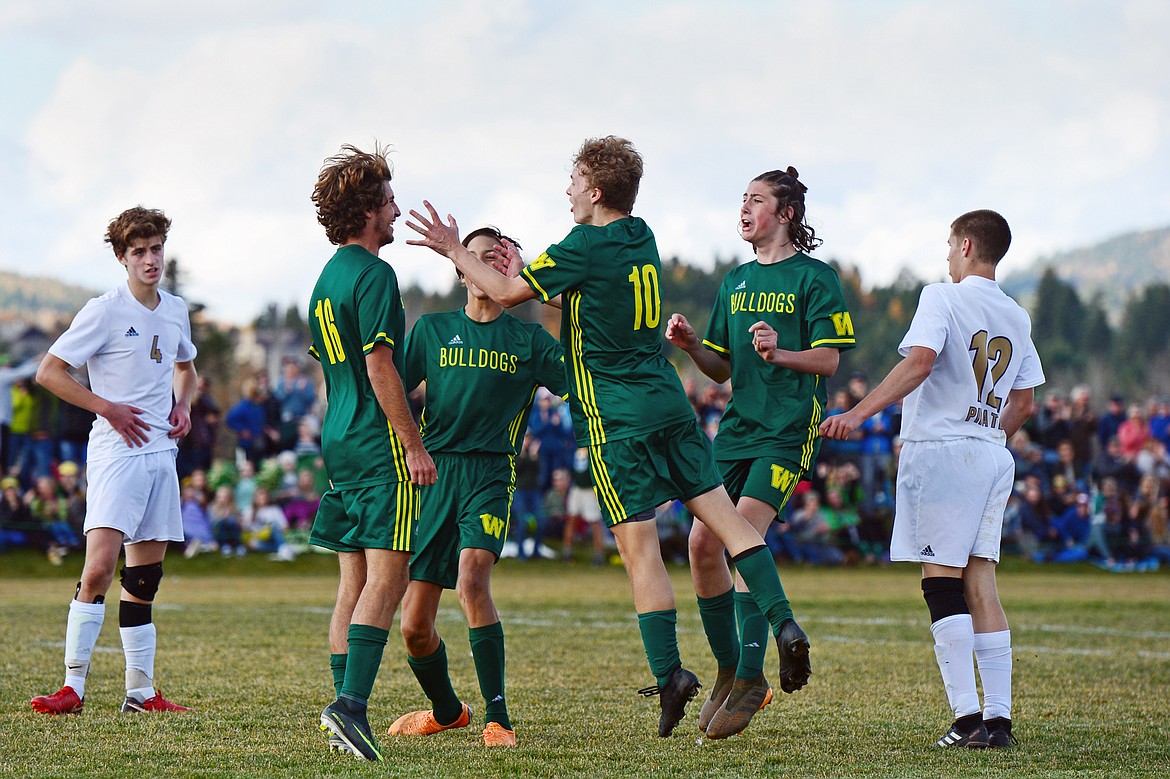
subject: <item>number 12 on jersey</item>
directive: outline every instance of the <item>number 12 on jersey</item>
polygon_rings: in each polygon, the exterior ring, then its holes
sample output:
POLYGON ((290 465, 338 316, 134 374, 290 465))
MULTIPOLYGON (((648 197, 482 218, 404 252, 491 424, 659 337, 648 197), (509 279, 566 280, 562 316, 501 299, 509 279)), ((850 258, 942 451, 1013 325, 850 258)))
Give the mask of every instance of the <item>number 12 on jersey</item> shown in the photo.
POLYGON ((627 280, 633 285, 634 305, 634 315, 633 330, 637 331, 644 327, 650 329, 657 328, 660 322, 661 306, 658 273, 657 268, 651 264, 647 264, 640 267, 634 265, 627 280))

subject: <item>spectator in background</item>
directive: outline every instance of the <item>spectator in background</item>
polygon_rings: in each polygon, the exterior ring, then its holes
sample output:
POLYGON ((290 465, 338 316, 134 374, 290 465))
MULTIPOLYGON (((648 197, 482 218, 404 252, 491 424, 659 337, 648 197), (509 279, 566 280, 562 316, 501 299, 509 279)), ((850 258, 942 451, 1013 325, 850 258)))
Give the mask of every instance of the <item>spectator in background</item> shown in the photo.
POLYGON ((9 464, 10 428, 13 421, 13 391, 16 383, 32 378, 35 374, 43 355, 23 362, 15 366, 9 366, 10 358, 4 354, 0 359, 0 469, 6 470, 9 464))
POLYGON ((246 380, 242 388, 242 397, 228 412, 225 420, 227 425, 237 436, 237 445, 246 460, 254 465, 258 465, 270 452, 277 435, 275 429, 270 426, 265 406, 268 398, 267 393, 258 380, 260 373, 256 379, 246 380))
POLYGON ((316 489, 314 469, 305 467, 298 470, 296 490, 281 503, 289 526, 287 540, 296 552, 308 550, 311 529, 320 501, 320 494, 316 489))
MULTIPOLYGON (((214 551, 219 546, 215 541, 207 506, 207 494, 200 484, 201 480, 197 476, 203 474, 203 471, 195 471, 183 481, 181 495, 181 513, 185 545, 184 550, 184 557, 190 559, 202 552, 214 551)), ((205 478, 201 481, 205 486, 205 478)))
POLYGON ((271 560, 286 562, 294 560, 296 556, 295 552, 286 541, 285 534, 288 529, 287 518, 280 506, 272 501, 268 488, 260 486, 254 492, 252 509, 243 516, 242 526, 245 543, 253 551, 269 553, 271 560))
POLYGON ((20 379, 13 383, 11 391, 11 402, 12 414, 9 427, 7 473, 16 476, 23 486, 32 486, 26 475, 29 457, 30 433, 34 426, 36 403, 32 391, 33 383, 28 379, 20 379))
POLYGON ((1140 477, 1140 473, 1133 462, 1126 461, 1122 454, 1120 443, 1115 436, 1110 438, 1092 465, 1091 476, 1094 482, 1099 483, 1106 478, 1115 478, 1124 490, 1132 492, 1136 487, 1140 477))
POLYGON ((1060 442, 1069 439, 1072 435, 1071 409, 1063 396, 1058 393, 1052 393, 1045 398, 1045 402, 1036 415, 1036 439, 1044 450, 1047 458, 1053 457, 1060 442))
POLYGON ((1126 420, 1119 425, 1117 435, 1121 450, 1122 457, 1128 462, 1134 462, 1150 437, 1150 429, 1141 405, 1133 402, 1128 408, 1126 420))
POLYGON ((80 469, 77 463, 67 460, 60 463, 57 468, 57 479, 63 499, 67 506, 66 518, 70 526, 84 545, 84 522, 86 509, 85 490, 82 484, 80 469))
POLYGON ((573 428, 568 406, 546 389, 542 387, 538 390, 536 403, 530 415, 529 432, 540 441, 541 475, 541 488, 547 490, 550 486, 552 473, 559 468, 570 469, 576 447, 573 428))
POLYGON ((540 546, 546 533, 546 520, 542 504, 542 494, 539 483, 541 466, 539 456, 540 442, 530 433, 526 433, 520 451, 515 459, 515 491, 513 495, 510 522, 517 546, 517 559, 522 561, 531 557, 540 558, 540 546), (531 554, 526 550, 526 542, 530 536, 534 539, 531 554))
POLYGON ((20 548, 25 547, 47 550, 48 546, 47 534, 35 518, 22 497, 19 481, 13 476, 0 477, 0 553, 10 548, 20 548))
POLYGON ((1146 441, 1142 449, 1135 458, 1133 465, 1141 476, 1152 475, 1160 479, 1170 478, 1170 461, 1168 457, 1166 445, 1156 438, 1150 437, 1146 441))
POLYGON ((287 356, 282 362, 282 374, 275 391, 274 396, 280 407, 279 444, 281 450, 294 448, 297 440, 297 427, 301 419, 311 411, 316 401, 316 390, 312 380, 303 373, 301 361, 297 357, 287 356))
POLYGON ((601 510, 594 489, 590 472, 588 448, 577 448, 571 470, 571 484, 567 500, 566 515, 563 537, 562 558, 566 561, 572 561, 572 548, 575 534, 580 523, 584 523, 590 530, 593 547, 592 565, 596 568, 604 563, 604 530, 601 520, 601 510))
POLYGON ((236 503, 236 494, 230 485, 224 484, 217 488, 212 502, 208 509, 214 539, 218 545, 221 553, 225 558, 233 554, 241 557, 245 555, 246 549, 243 543, 240 513, 236 503))
POLYGON ((1164 396, 1151 403, 1151 410, 1149 416, 1149 425, 1151 437, 1159 441, 1165 445, 1170 446, 1170 399, 1164 396))
POLYGON ((1086 473, 1081 472, 1077 467, 1075 448, 1070 440, 1064 439, 1057 444, 1055 452, 1055 460, 1049 464, 1049 477, 1050 481, 1058 475, 1062 476, 1064 480, 1078 490, 1084 491, 1088 490, 1089 486, 1086 473))
POLYGON ((1096 450, 1096 439, 1098 419, 1091 406, 1092 397, 1090 387, 1082 384, 1074 387, 1070 394, 1070 407, 1069 414, 1071 431, 1069 439, 1074 447, 1074 461, 1078 471, 1087 475, 1096 450))
POLYGON ((820 495, 813 489, 805 493, 801 507, 793 511, 787 524, 779 536, 781 551, 785 553, 795 562, 802 562, 814 565, 839 564, 844 561, 844 554, 838 550, 832 541, 831 532, 826 515, 822 508, 820 495))
POLYGON ((80 538, 68 524, 68 504, 59 493, 54 479, 48 475, 37 477, 33 492, 25 498, 34 519, 40 524, 47 534, 50 543, 47 552, 48 560, 54 565, 60 565, 68 552, 82 548, 80 538))
POLYGON ((210 380, 200 375, 195 399, 193 400, 191 414, 192 428, 190 433, 180 441, 177 468, 180 480, 196 470, 210 471, 220 423, 220 410, 210 393, 210 380))
POLYGON ((1126 420, 1125 398, 1120 395, 1114 395, 1109 398, 1106 412, 1099 417, 1097 428, 1098 445, 1103 449, 1108 444, 1110 440, 1116 437, 1121 424, 1126 420))
POLYGON ((237 481, 234 487, 234 494, 237 510, 237 515, 241 517, 249 511, 253 502, 254 493, 257 488, 256 471, 255 465, 248 459, 240 463, 237 481))
POLYGON ((1087 545, 1091 524, 1091 513, 1090 496, 1082 491, 1076 495, 1074 503, 1060 514, 1052 517, 1046 537, 1046 549, 1036 561, 1063 562, 1079 562, 1088 559, 1087 545))
POLYGON ((553 471, 551 487, 545 491, 542 508, 550 529, 563 531, 564 527, 569 521, 567 513, 567 505, 569 492, 571 485, 571 472, 566 468, 561 468, 553 471))

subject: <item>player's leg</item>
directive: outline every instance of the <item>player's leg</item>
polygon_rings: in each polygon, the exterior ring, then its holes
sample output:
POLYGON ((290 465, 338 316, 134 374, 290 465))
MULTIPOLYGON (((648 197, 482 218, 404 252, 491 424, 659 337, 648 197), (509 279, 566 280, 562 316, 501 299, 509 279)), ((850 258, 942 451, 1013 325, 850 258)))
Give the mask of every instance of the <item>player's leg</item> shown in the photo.
POLYGON ((113 578, 124 537, 122 531, 111 528, 91 528, 86 535, 86 556, 82 575, 69 609, 65 645, 65 678, 61 690, 51 695, 33 697, 31 707, 38 712, 50 714, 73 713, 82 709, 91 656, 104 620, 105 610, 105 597, 113 578))
POLYGON ((974 633, 973 647, 984 698, 982 715, 989 734, 989 747, 1009 747, 1014 739, 1011 732, 1012 672, 1013 659, 1009 625, 998 595, 995 577, 995 561, 973 556, 964 572, 964 592, 971 611, 974 633))
POLYGON ((727 547, 738 574, 746 583, 753 598, 768 621, 777 642, 780 661, 780 686, 786 692, 791 693, 806 685, 811 671, 808 638, 793 618, 792 610, 781 583, 775 562, 762 537, 736 510, 724 489, 721 485, 689 500, 685 504, 695 517, 703 522, 727 547))
POLYGON ((348 632, 356 605, 366 581, 366 559, 363 552, 346 552, 342 551, 338 553, 339 569, 339 581, 335 605, 331 616, 329 629, 330 665, 336 697, 341 694, 348 657, 348 632))
POLYGON ((630 582, 645 652, 652 672, 657 682, 657 688, 647 688, 648 695, 655 691, 660 695, 661 713, 658 732, 661 737, 669 736, 684 714, 685 706, 697 693, 700 686, 694 674, 682 666, 677 641, 677 613, 673 589, 662 559, 654 512, 650 510, 611 527, 630 582))
MULTIPOLYGON (((712 715, 704 732, 711 738, 724 738, 743 731, 756 713, 770 702, 772 695, 771 687, 763 672, 770 626, 743 579, 737 572, 733 598, 733 616, 738 637, 737 662, 723 699, 712 715)), ((759 499, 745 496, 740 498, 737 508, 762 537, 776 516, 776 507, 759 499)))
POLYGON ((506 668, 504 634, 501 621, 491 594, 490 575, 498 556, 492 550, 468 547, 461 550, 460 555, 457 593, 468 622, 469 640, 481 693, 485 703, 485 727, 483 737, 487 746, 516 746, 516 736, 507 710, 505 674, 506 668))
POLYGON ((963 568, 926 563, 922 565, 923 575, 921 584, 924 598, 929 609, 936 659, 955 721, 946 734, 937 742, 937 746, 960 746, 979 748, 987 746, 987 731, 983 724, 976 684, 973 660, 974 634, 971 611, 964 595, 963 568))
POLYGON ((703 522, 693 522, 688 539, 688 557, 702 625, 717 665, 716 679, 700 711, 698 725, 705 734, 712 717, 726 699, 734 680, 740 649, 735 606, 735 582, 724 556, 725 546, 703 522))
POLYGON ((122 708, 123 713, 166 711, 184 711, 188 709, 166 701, 154 686, 154 662, 157 649, 157 632, 152 619, 152 605, 163 574, 163 563, 168 541, 143 541, 125 545, 126 562, 121 577, 122 588, 119 606, 120 635, 126 660, 126 698, 122 708))

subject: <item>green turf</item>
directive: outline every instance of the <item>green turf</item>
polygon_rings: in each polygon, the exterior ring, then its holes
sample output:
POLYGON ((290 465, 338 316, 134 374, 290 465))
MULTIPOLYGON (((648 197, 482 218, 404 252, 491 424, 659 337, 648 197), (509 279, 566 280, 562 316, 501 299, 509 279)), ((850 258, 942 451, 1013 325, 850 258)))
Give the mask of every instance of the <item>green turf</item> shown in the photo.
MULTIPOLYGON (((161 636, 156 679, 168 698, 198 709, 191 715, 118 715, 123 687, 116 607, 110 607, 95 657, 83 714, 50 718, 30 711, 28 698, 60 686, 65 609, 80 565, 76 558, 53 570, 33 555, 0 555, 0 741, 0 775, 42 777, 277 776, 564 777, 837 777, 1164 777, 1170 766, 1170 574, 1108 574, 1086 566, 1068 569, 1009 562, 1000 573, 1000 590, 1012 623, 1015 648, 1015 730, 1021 744, 1008 752, 940 750, 931 746, 950 720, 931 647, 927 616, 912 565, 880 569, 782 569, 785 585, 812 642, 814 675, 807 689, 777 698, 741 736, 719 742, 697 740, 697 700, 671 739, 656 738, 657 700, 635 696, 636 688, 651 684, 622 568, 505 561, 496 569, 494 588, 507 636, 510 713, 521 743, 516 750, 486 750, 477 741, 483 711, 460 611, 452 593, 444 598, 438 626, 449 647, 453 682, 476 712, 474 727, 414 741, 379 738, 388 760, 380 766, 328 753, 316 725, 318 713, 332 698, 325 634, 335 583, 335 559, 312 554, 286 565, 257 558, 170 560, 155 614, 161 636)), ((371 720, 380 735, 399 713, 426 705, 405 663, 395 627, 371 705, 371 720)), ((680 644, 685 662, 707 681, 714 675, 685 568, 671 567, 680 601, 680 644)), ((775 676, 774 648, 765 668, 775 676)))

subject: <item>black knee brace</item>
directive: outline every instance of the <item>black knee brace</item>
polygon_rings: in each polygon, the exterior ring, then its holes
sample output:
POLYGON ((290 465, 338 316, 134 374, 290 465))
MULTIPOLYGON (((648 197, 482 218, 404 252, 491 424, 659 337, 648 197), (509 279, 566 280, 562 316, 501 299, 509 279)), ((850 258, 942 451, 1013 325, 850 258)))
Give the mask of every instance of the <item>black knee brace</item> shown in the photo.
POLYGON ((922 580, 923 595, 929 609, 932 624, 947 617, 962 614, 969 614, 970 610, 964 596, 964 584, 962 578, 942 577, 927 577, 922 580))
POLYGON ((162 562, 154 564, 141 566, 123 567, 121 571, 121 585, 125 591, 138 598, 145 601, 152 601, 158 590, 160 582, 163 576, 162 562))

